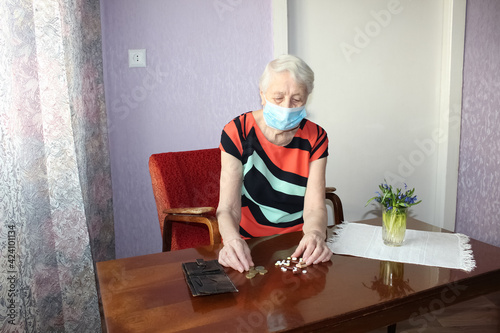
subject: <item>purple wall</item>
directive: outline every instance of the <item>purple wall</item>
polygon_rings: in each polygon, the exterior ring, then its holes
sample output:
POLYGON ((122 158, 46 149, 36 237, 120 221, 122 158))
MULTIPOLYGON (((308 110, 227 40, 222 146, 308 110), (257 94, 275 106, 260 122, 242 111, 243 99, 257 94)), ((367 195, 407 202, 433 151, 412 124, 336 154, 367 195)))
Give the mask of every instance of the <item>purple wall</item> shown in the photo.
POLYGON ((116 245, 116 258, 161 252, 161 237, 148 168, 148 158, 153 153, 217 147, 222 127, 235 116, 249 110, 259 108, 258 79, 266 63, 272 59, 273 48, 272 43, 271 0, 238 1, 218 0, 150 0, 146 1, 128 0, 101 0, 106 103, 107 108, 111 159, 116 245), (128 68, 128 49, 143 49, 147 49, 147 68, 128 68))
POLYGON ((466 39, 465 44, 463 101, 458 190, 456 230, 488 243, 500 246, 500 93, 500 19, 500 2, 496 0, 467 1, 466 39))
MULTIPOLYGON (((121 0, 101 0, 105 87, 110 143, 117 259, 161 251, 161 238, 148 169, 148 158, 152 153, 216 147, 222 127, 233 117, 245 111, 259 107, 257 81, 265 65, 272 57, 271 0, 240 1, 218 0, 153 0, 143 1, 121 0), (147 68, 128 68, 127 49, 147 48, 147 68)), ((500 229, 497 222, 500 209, 500 55, 500 3, 496 0, 468 1, 464 69, 463 110, 456 230, 487 242, 500 246, 500 229)))

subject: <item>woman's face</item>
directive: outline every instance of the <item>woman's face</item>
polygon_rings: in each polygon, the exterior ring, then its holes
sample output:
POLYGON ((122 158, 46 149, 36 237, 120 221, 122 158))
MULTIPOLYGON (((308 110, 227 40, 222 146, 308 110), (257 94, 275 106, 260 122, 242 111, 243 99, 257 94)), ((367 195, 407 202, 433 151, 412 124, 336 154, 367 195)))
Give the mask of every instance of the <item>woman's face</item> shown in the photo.
POLYGON ((265 105, 266 99, 271 103, 287 108, 291 108, 303 106, 306 102, 308 96, 306 87, 302 84, 298 84, 291 76, 289 71, 278 73, 274 73, 271 78, 269 86, 265 93, 261 91, 260 93, 262 101, 262 105, 265 105))

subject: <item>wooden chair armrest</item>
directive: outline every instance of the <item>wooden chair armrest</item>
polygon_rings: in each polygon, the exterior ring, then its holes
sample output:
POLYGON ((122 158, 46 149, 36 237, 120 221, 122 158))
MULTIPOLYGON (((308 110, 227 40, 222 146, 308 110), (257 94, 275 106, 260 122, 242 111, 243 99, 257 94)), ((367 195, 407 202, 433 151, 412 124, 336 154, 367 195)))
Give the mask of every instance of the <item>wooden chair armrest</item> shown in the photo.
POLYGON ((332 193, 336 191, 336 188, 334 187, 326 187, 325 190, 326 193, 332 193))
POLYGON ((215 208, 213 207, 190 207, 186 208, 177 208, 165 209, 163 212, 167 214, 190 214, 195 215, 206 214, 210 214, 215 212, 215 208))
MULTIPOLYGON (((181 222, 198 223, 205 224, 209 231, 210 241, 210 245, 219 244, 221 243, 221 236, 219 231, 218 222, 214 216, 210 215, 197 214, 177 213, 171 213, 166 215, 164 222, 163 249, 163 251, 171 251, 172 224, 167 222, 181 222)), ((212 208, 212 212, 216 209, 212 208)))
POLYGON ((343 209, 341 201, 338 195, 335 193, 336 189, 335 187, 326 187, 325 194, 326 199, 330 200, 332 202, 334 211, 334 222, 337 226, 337 224, 341 224, 344 220, 343 209))

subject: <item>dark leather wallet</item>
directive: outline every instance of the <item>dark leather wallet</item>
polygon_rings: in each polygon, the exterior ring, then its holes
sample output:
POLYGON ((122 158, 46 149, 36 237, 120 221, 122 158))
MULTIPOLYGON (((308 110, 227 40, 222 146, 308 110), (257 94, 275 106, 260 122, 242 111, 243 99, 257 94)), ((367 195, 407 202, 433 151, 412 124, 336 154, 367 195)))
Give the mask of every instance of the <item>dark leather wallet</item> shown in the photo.
POLYGON ((222 266, 218 262, 217 260, 205 261, 202 259, 197 259, 196 262, 190 262, 182 263, 183 271, 188 285, 193 296, 208 295, 232 292, 239 292, 236 288, 225 272, 222 266))

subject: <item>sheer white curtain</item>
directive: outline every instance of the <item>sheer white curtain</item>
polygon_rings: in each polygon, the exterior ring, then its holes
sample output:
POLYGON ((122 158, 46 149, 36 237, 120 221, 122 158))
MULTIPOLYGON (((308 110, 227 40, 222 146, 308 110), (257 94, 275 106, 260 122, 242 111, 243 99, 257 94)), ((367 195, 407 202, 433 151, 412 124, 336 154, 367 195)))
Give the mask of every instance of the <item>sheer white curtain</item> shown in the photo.
POLYGON ((97 332, 101 330, 94 262, 114 258, 114 244, 111 185, 103 86, 99 0, 1 0, 0 5, 0 279, 0 332, 97 332))

